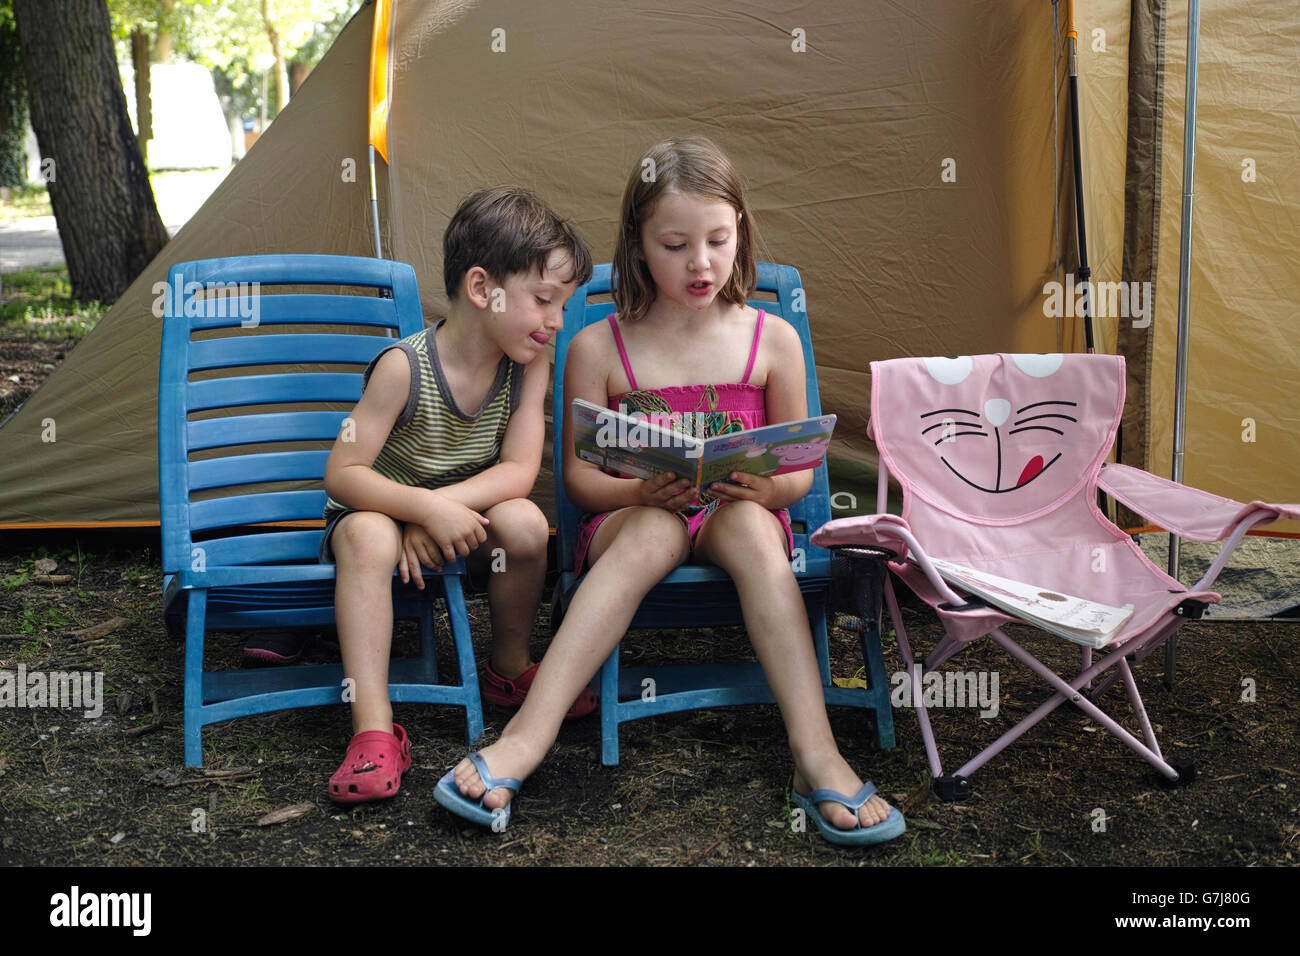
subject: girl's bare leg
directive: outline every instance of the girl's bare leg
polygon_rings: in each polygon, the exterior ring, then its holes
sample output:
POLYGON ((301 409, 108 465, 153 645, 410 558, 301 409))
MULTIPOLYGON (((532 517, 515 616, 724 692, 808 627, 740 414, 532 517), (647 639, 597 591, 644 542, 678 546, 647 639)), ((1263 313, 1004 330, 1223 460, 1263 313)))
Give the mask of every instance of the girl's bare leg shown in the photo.
MULTIPOLYGON (((815 652, 804 603, 786 554, 786 535, 778 519, 762 506, 750 501, 731 501, 708 518, 695 544, 698 559, 719 565, 731 575, 739 593, 746 629, 782 714, 796 768, 794 786, 806 797, 812 789, 829 788, 852 797, 863 784, 839 753, 829 725, 815 652)), ((853 812, 839 804, 824 801, 818 807, 829 822, 845 830, 854 827, 853 812)), ((858 814, 863 827, 885 821, 890 807, 878 796, 871 797, 858 814)))
MULTIPOLYGON (((555 741, 567 709, 621 639, 646 593, 688 555, 687 536, 682 520, 661 508, 631 507, 612 513, 599 527, 588 550, 593 565, 568 608, 563 623, 544 656, 526 700, 495 743, 481 752, 493 776, 523 779, 535 770, 555 741)), ((460 793, 477 800, 485 790, 472 763, 463 759, 454 772, 460 793)), ((482 801, 488 810, 506 806, 512 794, 506 789, 496 789, 482 801)))

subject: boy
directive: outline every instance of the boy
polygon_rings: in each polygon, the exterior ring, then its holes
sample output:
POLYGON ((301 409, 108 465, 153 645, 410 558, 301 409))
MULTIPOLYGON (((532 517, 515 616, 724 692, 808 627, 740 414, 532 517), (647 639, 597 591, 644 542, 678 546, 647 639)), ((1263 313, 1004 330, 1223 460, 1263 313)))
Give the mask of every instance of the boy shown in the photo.
MULTIPOLYGON (((539 472, 544 436, 543 405, 548 376, 547 342, 562 326, 564 306, 576 286, 591 278, 591 257, 583 240, 536 196, 522 188, 505 186, 476 191, 463 200, 444 234, 444 277, 449 303, 448 318, 385 349, 367 368, 365 391, 330 454, 324 479, 329 500, 320 559, 337 562, 336 617, 345 673, 355 681, 352 717, 354 734, 342 765, 329 781, 330 797, 348 803, 393 796, 410 761, 410 743, 402 727, 393 723, 387 688, 392 629, 391 577, 396 566, 402 580, 424 587, 421 564, 436 569, 462 555, 474 575, 487 573, 495 555, 504 555, 504 569, 487 574, 494 647, 483 677, 485 699, 500 703, 521 703, 536 670, 529 657, 528 642, 542 590, 548 534, 546 517, 527 497, 539 472)), ((574 705, 575 716, 595 708, 588 690, 574 705)))

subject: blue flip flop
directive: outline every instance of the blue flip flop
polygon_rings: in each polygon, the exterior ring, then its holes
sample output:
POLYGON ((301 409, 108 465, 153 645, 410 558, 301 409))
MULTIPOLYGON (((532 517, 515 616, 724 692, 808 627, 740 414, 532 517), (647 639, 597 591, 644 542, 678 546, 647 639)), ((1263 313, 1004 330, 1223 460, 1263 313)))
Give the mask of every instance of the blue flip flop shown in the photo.
POLYGON ((905 821, 900 811, 893 807, 885 820, 871 827, 863 827, 859 821, 853 829, 841 829, 828 822, 817 807, 820 802, 834 802, 843 805, 856 815, 859 810, 878 789, 868 780, 852 799, 831 789, 816 789, 807 798, 796 791, 792 782, 790 791, 793 802, 802 809, 816 824, 823 837, 830 842, 842 845, 869 845, 883 842, 896 838, 906 831, 905 821))
MULTIPOLYGON (((455 783, 453 766, 440 780, 435 789, 434 795, 435 801, 454 814, 472 822, 489 827, 495 832, 502 832, 508 824, 513 806, 513 800, 503 808, 489 809, 482 805, 482 798, 475 800, 462 794, 455 783)), ((504 788, 517 795, 522 782, 514 778, 493 778, 489 772, 485 761, 479 752, 472 752, 467 757, 475 767, 481 780, 485 786, 484 797, 494 789, 504 788)))

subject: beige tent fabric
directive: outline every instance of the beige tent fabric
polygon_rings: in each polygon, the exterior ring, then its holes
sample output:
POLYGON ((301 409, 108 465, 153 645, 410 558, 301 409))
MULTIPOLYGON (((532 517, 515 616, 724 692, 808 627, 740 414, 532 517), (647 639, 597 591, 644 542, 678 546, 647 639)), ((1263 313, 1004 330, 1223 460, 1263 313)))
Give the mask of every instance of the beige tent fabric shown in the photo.
MULTIPOLYGON (((1185 483, 1240 500, 1300 501, 1300 404, 1294 396, 1300 373, 1300 341, 1295 333, 1300 300, 1300 180, 1295 163, 1300 152, 1300 21, 1292 4, 1203 4, 1200 37, 1185 468, 1185 483), (1244 181, 1246 159, 1254 162, 1254 182, 1244 181)), ((1159 263, 1150 400, 1150 449, 1144 467, 1157 474, 1171 475, 1184 121, 1187 19, 1184 4, 1168 6, 1159 263)), ((1280 522, 1267 530, 1300 533, 1300 522, 1280 522)))
MULTIPOLYGON (((1127 117, 1127 97, 1129 0, 1096 0, 1077 6, 1078 51, 1085 209, 1085 218, 1093 282, 1120 282, 1122 269, 1127 117)), ((1094 298, 1094 335, 1096 352, 1116 353, 1118 324, 1121 320, 1110 312, 1105 296, 1094 298)), ((1083 321, 1075 320, 1073 334, 1062 342, 1066 351, 1085 351, 1083 321)), ((1065 240, 1072 248, 1076 243, 1075 233, 1070 231, 1065 240)), ((1068 112, 1063 111, 1061 118, 1068 139, 1068 112)))
MULTIPOLYGON (((765 0, 720 8, 667 0, 650 8, 588 0, 545 5, 519 0, 484 5, 408 0, 398 4, 396 66, 391 129, 393 204, 384 199, 385 249, 415 265, 429 319, 445 308, 441 277, 441 234, 460 197, 471 188, 505 181, 531 186, 579 225, 600 261, 610 258, 621 185, 646 147, 664 136, 702 132, 728 151, 743 177, 771 258, 801 269, 818 358, 824 408, 841 414, 837 456, 872 461, 865 435, 870 360, 906 355, 1055 350, 1056 325, 1043 314, 1043 284, 1058 276, 1060 214, 1055 185, 1067 149, 1068 114, 1060 112, 1053 142, 1053 62, 1063 83, 1064 64, 1046 0, 924 0, 907 4, 850 0, 801 5, 765 0)), ((173 262, 200 257, 271 252, 370 253, 364 136, 371 7, 363 8, 269 131, 96 329, 0 433, 0 523, 156 521, 155 406, 160 321, 151 313, 152 289, 173 262), (56 422, 56 441, 40 440, 46 419, 56 422)), ((1089 134, 1088 161, 1106 182, 1089 214, 1102 243, 1098 263, 1115 261, 1116 132, 1089 134)), ((1123 28, 1106 23, 1115 59, 1081 60, 1098 85, 1084 102, 1114 98, 1123 68, 1123 28)), ((547 469, 536 486, 539 502, 551 498, 547 469)))

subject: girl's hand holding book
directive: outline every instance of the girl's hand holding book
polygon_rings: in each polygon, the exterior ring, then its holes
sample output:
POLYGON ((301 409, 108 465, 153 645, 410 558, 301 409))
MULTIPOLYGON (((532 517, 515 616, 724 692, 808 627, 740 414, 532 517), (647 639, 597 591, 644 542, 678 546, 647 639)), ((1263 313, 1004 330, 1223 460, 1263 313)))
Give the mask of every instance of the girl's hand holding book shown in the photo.
POLYGON ((649 478, 641 480, 638 490, 639 503, 644 506, 659 507, 674 513, 698 501, 698 497, 689 480, 679 478, 671 472, 664 472, 649 478))
POLYGON ((719 481, 711 483, 707 489, 710 495, 727 500, 747 500, 756 502, 768 509, 777 508, 776 497, 778 490, 777 482, 771 477, 741 472, 734 472, 729 475, 730 481, 719 481))

